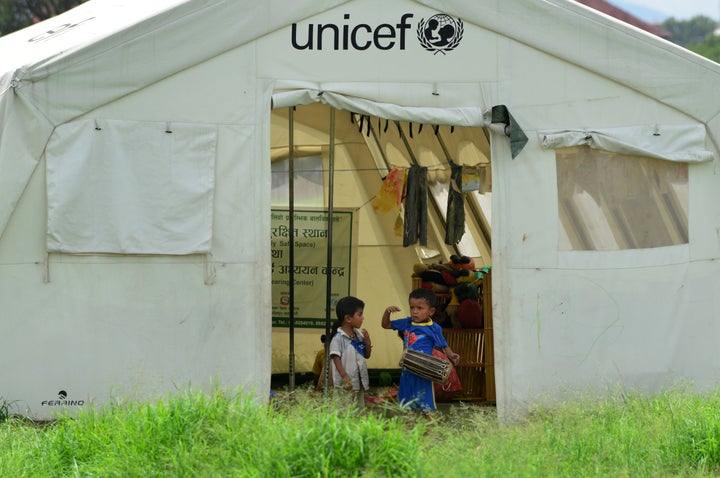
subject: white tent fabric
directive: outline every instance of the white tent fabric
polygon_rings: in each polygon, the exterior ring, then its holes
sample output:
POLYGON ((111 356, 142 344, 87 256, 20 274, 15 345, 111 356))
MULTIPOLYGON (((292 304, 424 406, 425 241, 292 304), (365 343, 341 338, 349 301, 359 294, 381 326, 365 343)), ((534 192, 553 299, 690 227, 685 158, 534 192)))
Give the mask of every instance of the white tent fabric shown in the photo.
MULTIPOLYGON (((656 392, 681 377, 707 389, 720 380, 712 358, 718 342, 720 231, 720 104, 713 100, 720 89, 720 65, 568 0, 296 0, 92 0, 68 13, 0 39, 0 297, 5 363, 22 363, 37 384, 8 368, 0 377, 38 415, 52 416, 53 411, 39 406, 60 380, 82 396, 104 398, 116 383, 148 393, 171 390, 177 380, 210 381, 209 376, 265 394, 269 386, 271 351, 270 245, 270 109, 321 100, 333 106, 399 120, 433 124, 482 125, 493 107, 504 104, 530 138, 522 152, 507 142, 505 127, 490 128, 493 188, 492 237, 494 345, 498 411, 502 413, 569 390, 609 390, 615 383, 656 392), (555 152, 545 147, 587 143, 589 135, 594 146, 688 163, 687 240, 684 244, 633 251, 558 251, 559 210, 555 152), (140 239, 128 240, 132 223, 155 223, 157 209, 114 219, 122 230, 86 240, 87 222, 70 229, 64 217, 89 216, 72 195, 86 187, 69 152, 74 147, 90 151, 94 119, 109 121, 103 132, 118 131, 119 138, 101 146, 125 173, 134 168, 150 189, 168 168, 147 169, 125 148, 134 141, 128 125, 195 125, 199 132, 183 162, 185 178, 196 174, 199 181, 181 193, 197 209, 190 219, 165 209, 160 224, 183 231, 183 241, 164 241, 162 232, 141 227, 140 239), (414 41, 417 30, 407 29, 404 48, 311 50, 291 47, 292 27, 359 24, 394 28, 403 17, 411 24, 441 13, 463 19, 464 37, 453 52, 433 55, 414 41), (144 257, 65 254, 96 249, 142 253, 144 257), (32 349, 22 344, 40 329, 48 339, 32 349), (50 262, 51 280, 41 281, 44 263, 50 262), (128 357, 132 366, 118 365, 115 357, 128 357), (46 247, 60 252, 45 262, 46 247), (205 259, 186 254, 194 251, 210 252, 205 259)), ((342 196, 358 214, 362 234, 356 278, 358 296, 368 297, 368 307, 406 301, 411 265, 392 262, 409 255, 387 238, 380 248, 374 239, 387 225, 364 208, 376 183, 362 184, 351 176, 342 196)), ((319 129, 306 128, 316 150, 327 146, 319 129)), ((377 347, 372 359, 390 362, 394 352, 377 347)), ((105 192, 100 182, 89 191, 101 198, 105 192)), ((144 210, 153 191, 136 202, 144 210)), ((349 152, 365 143, 343 145, 349 152)))
POLYGON ((46 148, 48 218, 47 249, 52 252, 85 253, 168 254, 210 253, 211 247, 217 128, 213 125, 178 123, 160 123, 107 120, 83 120, 64 124, 56 129, 46 148))
POLYGON ((594 148, 617 153, 655 158, 688 163, 713 161, 714 154, 706 149, 706 133, 703 125, 647 125, 632 127, 601 129, 578 129, 558 131, 539 131, 538 135, 542 147, 548 149, 554 149, 585 145, 594 148))
POLYGON ((150 3, 133 0, 125 2, 99 0, 87 3, 60 16, 3 38, 3 51, 13 52, 0 58, 0 110, 8 115, 25 114, 23 121, 4 121, 0 127, 0 143, 9 153, 0 157, 0 170, 9 172, 0 176, 0 237, 37 162, 53 127, 193 66, 300 18, 319 12, 344 2, 301 0, 288 5, 281 1, 257 2, 248 0, 231 2, 219 0, 166 0, 150 3), (204 38, 202 42, 187 43, 187 37, 204 38), (214 35, 207 36, 207 24, 213 24, 214 35), (178 45, 183 45, 183 55, 174 55, 178 45))

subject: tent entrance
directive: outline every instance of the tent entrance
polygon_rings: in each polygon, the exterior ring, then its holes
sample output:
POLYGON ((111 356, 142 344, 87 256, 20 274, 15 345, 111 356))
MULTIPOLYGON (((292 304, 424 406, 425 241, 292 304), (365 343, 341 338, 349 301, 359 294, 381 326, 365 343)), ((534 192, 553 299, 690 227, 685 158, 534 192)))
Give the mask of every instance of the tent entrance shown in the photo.
MULTIPOLYGON (((352 213, 353 232, 350 238, 335 237, 331 248, 342 247, 341 241, 351 241, 352 278, 347 283, 349 290, 332 291, 338 297, 348 294, 356 295, 366 302, 365 326, 371 333, 376 348, 368 366, 379 375, 383 371, 396 371, 400 352, 396 338, 393 342, 379 326, 379 315, 374 313, 389 303, 407 303, 407 294, 418 279, 412 275, 420 265, 449 264, 452 257, 468 257, 475 263, 475 269, 488 271, 491 265, 491 222, 492 182, 489 135, 485 128, 440 126, 396 121, 334 109, 334 125, 331 131, 331 107, 317 102, 311 105, 274 109, 271 116, 272 210, 328 211, 352 213), (427 167, 427 244, 403 246, 402 227, 404 204, 393 204, 379 198, 384 180, 392 174, 402 174, 414 166, 427 167), (470 190, 462 193, 462 234, 457 244, 446 244, 448 198, 457 188, 464 186, 470 190), (462 167, 463 178, 453 190, 451 166, 462 167), (378 288, 390 298, 376 297, 378 288), (382 345, 392 351, 375 352, 382 345)), ((277 319, 273 331, 272 373, 277 383, 284 383, 279 377, 286 376, 290 384, 302 385, 313 380, 312 368, 316 354, 323 346, 320 337, 326 331, 316 322, 308 322, 304 320, 292 330, 277 319)), ((443 303, 449 288, 439 286, 437 291, 443 303)), ((323 311, 326 320, 335 322, 333 302, 329 314, 323 311)), ((273 257, 288 254, 278 248, 273 246, 273 257)), ((300 272, 299 266, 308 266, 296 259, 295 272, 300 272)), ((323 281, 315 283, 315 292, 325 286, 323 281)), ((273 303, 279 302, 288 299, 274 296, 273 303)), ((282 281, 276 268, 273 278, 282 281)), ((285 223, 287 230, 300 230, 285 223)), ((303 296, 294 296, 295 301, 302 302, 303 296)), ((486 342, 483 352, 488 363, 486 342)), ((476 354, 474 362, 481 360, 476 354)))

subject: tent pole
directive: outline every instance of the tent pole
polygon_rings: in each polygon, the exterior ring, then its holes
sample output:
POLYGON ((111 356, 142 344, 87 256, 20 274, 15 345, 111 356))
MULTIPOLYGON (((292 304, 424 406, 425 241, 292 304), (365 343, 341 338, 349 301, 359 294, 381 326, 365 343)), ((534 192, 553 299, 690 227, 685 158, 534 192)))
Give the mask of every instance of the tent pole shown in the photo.
POLYGON ((294 220, 294 108, 290 106, 288 115, 289 121, 289 151, 288 156, 289 194, 288 199, 290 239, 288 244, 289 262, 289 365, 289 391, 293 392, 295 388, 295 307, 294 267, 295 265, 294 250, 295 235, 294 220))
POLYGON ((334 171, 335 149, 335 108, 330 106, 330 138, 329 161, 328 196, 327 244, 326 293, 326 314, 325 333, 326 337, 325 346, 325 358, 324 371, 325 375, 324 388, 325 396, 328 392, 329 366, 329 347, 332 337, 330 337, 331 319, 332 270, 332 249, 333 243, 332 239, 333 213, 334 189, 334 171))

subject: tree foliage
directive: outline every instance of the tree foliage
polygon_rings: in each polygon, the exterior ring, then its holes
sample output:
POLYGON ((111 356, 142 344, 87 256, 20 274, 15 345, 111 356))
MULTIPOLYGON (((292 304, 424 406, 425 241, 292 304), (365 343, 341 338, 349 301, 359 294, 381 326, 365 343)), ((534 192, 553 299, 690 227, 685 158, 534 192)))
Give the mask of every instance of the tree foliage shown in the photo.
POLYGON ((87 0, 0 0, 0 35, 4 35, 23 28, 43 20, 53 17, 85 2, 87 0))
POLYGON ((687 20, 678 20, 672 17, 664 21, 661 25, 671 33, 669 40, 679 45, 684 46, 702 43, 712 37, 717 27, 716 21, 706 16, 699 15, 687 20))
POLYGON ((687 48, 694 52, 698 54, 714 61, 720 63, 720 37, 716 36, 711 36, 703 42, 694 44, 687 45, 687 48))
POLYGON ((694 17, 689 20, 678 20, 672 17, 665 21, 662 26, 671 33, 669 40, 713 61, 720 62, 720 37, 715 35, 718 25, 716 21, 706 16, 699 15, 694 17))

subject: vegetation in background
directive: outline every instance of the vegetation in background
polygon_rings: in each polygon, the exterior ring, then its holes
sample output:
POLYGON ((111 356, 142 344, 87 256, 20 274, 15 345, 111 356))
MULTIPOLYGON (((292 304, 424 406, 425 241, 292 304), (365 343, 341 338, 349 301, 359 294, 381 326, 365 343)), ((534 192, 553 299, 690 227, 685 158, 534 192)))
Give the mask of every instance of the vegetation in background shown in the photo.
POLYGON ((64 12, 82 3, 87 0, 0 0, 0 35, 7 34, 64 12))
POLYGON ((707 38, 704 42, 687 45, 688 49, 700 55, 716 62, 720 62, 720 37, 714 35, 707 38))
POLYGON ((717 22, 706 16, 700 15, 687 20, 677 20, 671 17, 662 23, 662 27, 669 31, 671 35, 668 40, 716 62, 720 62, 720 37, 716 36, 715 32, 718 28, 717 22))
POLYGON ((666 20, 662 23, 662 27, 671 33, 670 41, 679 45, 684 46, 703 43, 712 36, 717 27, 717 22, 707 16, 699 15, 687 20, 678 20, 672 17, 666 20))
POLYGON ((0 397, 0 422, 4 422, 5 421, 9 418, 11 406, 12 404, 5 399, 1 396, 0 397))
POLYGON ((579 399, 552 406, 538 407, 523 415, 499 422, 492 407, 461 405, 427 418, 391 405, 375 407, 360 414, 348 403, 299 390, 292 398, 275 399, 270 405, 259 404, 242 395, 189 393, 150 403, 115 403, 96 411, 84 411, 76 418, 61 417, 53 426, 34 427, 13 418, 0 424, 0 476, 25 477, 164 477, 168 476, 279 477, 414 477, 601 476, 605 477, 716 476, 720 473, 720 392, 700 395, 678 390, 649 398, 621 393, 608 400, 579 399))

